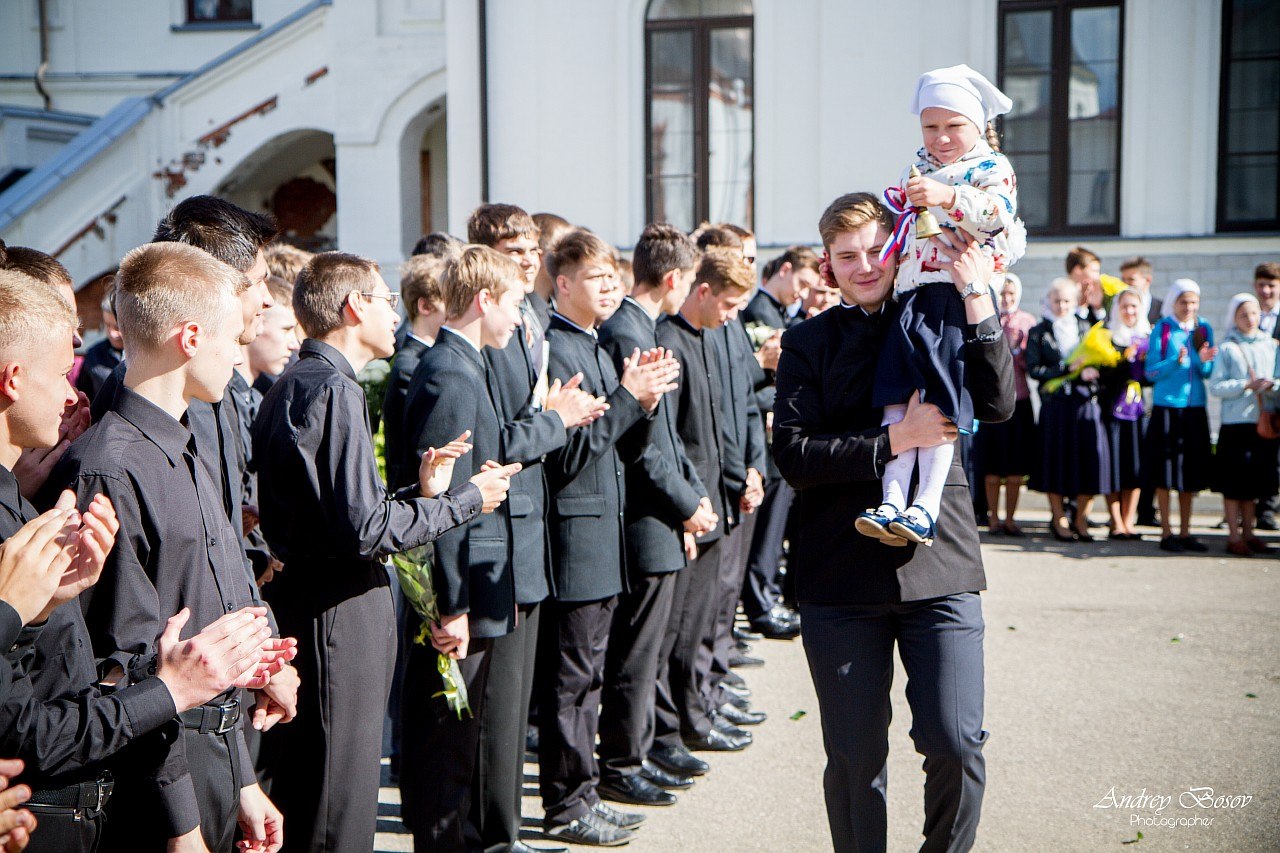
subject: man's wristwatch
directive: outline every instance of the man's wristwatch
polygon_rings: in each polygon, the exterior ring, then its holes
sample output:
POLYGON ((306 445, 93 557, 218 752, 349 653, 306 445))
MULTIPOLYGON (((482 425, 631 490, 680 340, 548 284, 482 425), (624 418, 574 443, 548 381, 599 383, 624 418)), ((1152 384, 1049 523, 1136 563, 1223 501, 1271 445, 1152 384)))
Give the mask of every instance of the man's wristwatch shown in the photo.
POLYGON ((960 293, 962 297, 966 299, 971 296, 982 295, 987 292, 987 287, 976 281, 970 281, 960 293))

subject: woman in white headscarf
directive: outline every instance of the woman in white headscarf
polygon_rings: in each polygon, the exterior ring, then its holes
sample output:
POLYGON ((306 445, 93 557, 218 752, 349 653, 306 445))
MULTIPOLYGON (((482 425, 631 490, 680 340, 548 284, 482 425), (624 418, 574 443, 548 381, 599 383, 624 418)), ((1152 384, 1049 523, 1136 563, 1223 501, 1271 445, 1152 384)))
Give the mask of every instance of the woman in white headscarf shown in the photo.
POLYGON ((1230 330, 1220 348, 1209 382, 1209 392, 1222 400, 1221 421, 1214 467, 1216 488, 1223 495, 1229 534, 1226 549, 1229 553, 1246 557, 1271 550, 1254 533, 1256 501, 1279 492, 1276 461, 1280 440, 1262 438, 1256 430, 1260 411, 1265 410, 1276 387, 1277 341, 1260 329, 1260 305, 1254 293, 1240 293, 1233 297, 1224 318, 1224 328, 1230 330))
POLYGON ((1024 478, 1035 470, 1038 446, 1025 354, 1028 337, 1037 320, 1034 315, 1020 308, 1023 289, 1019 276, 1007 272, 999 294, 1000 323, 1013 357, 1016 398, 1014 414, 1007 422, 982 424, 974 437, 975 465, 983 479, 988 511, 988 531, 994 535, 1023 536, 1014 519, 1024 478), (1005 513, 1003 523, 998 513, 1000 488, 1003 481, 1005 497, 1005 513))
MULTIPOLYGON (((1041 460, 1031 487, 1046 492, 1051 506, 1051 534, 1060 541, 1094 541, 1088 529, 1088 511, 1094 496, 1111 492, 1109 448, 1098 402, 1100 371, 1093 367, 1084 367, 1077 378, 1064 382, 1053 394, 1040 390, 1041 405, 1040 416, 1041 460), (1075 496, 1077 501, 1074 528, 1067 525, 1063 496, 1075 496)), ((1026 358, 1029 376, 1040 383, 1066 375, 1079 366, 1070 361, 1074 349, 1090 328, 1089 322, 1076 314, 1080 287, 1066 277, 1053 280, 1045 300, 1046 311, 1043 320, 1029 333, 1026 358)))
POLYGON ((1143 468, 1148 484, 1155 487, 1162 531, 1160 549, 1173 552, 1187 551, 1202 552, 1208 548, 1189 533, 1195 493, 1209 487, 1210 442, 1205 381, 1210 375, 1217 354, 1212 327, 1199 316, 1200 290, 1197 283, 1189 279, 1174 280, 1162 305, 1163 316, 1153 328, 1145 364, 1146 377, 1152 381, 1153 408, 1147 430, 1143 468), (1177 490, 1179 502, 1179 535, 1172 535, 1169 492, 1177 490))
POLYGON ((1134 290, 1124 290, 1112 302, 1108 324, 1114 346, 1120 354, 1120 361, 1115 367, 1102 370, 1100 402, 1110 450, 1112 492, 1107 497, 1110 519, 1110 539, 1137 540, 1141 538, 1135 529, 1138 499, 1142 483, 1141 462, 1144 364, 1151 328, 1144 311, 1142 294, 1134 290))

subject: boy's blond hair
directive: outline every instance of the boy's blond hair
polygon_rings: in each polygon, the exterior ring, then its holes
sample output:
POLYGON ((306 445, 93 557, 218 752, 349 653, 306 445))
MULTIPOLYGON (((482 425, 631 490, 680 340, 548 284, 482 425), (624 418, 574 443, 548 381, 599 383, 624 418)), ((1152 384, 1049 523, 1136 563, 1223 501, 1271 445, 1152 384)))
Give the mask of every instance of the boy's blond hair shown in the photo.
POLYGON ((132 250, 122 259, 116 278, 115 297, 117 323, 131 350, 155 351, 162 346, 175 326, 188 321, 197 322, 210 331, 220 330, 227 318, 229 304, 239 305, 235 296, 245 288, 247 280, 244 274, 194 246, 176 242, 149 243, 132 250))
POLYGON ((293 285, 302 270, 314 255, 309 252, 286 243, 273 243, 264 248, 264 255, 270 274, 284 280, 293 285))
POLYGON ((33 347, 45 347, 54 339, 70 340, 77 323, 75 312, 54 286, 16 270, 0 269, 0 361, 26 354, 33 347))
POLYGON ((488 290, 494 299, 500 298, 508 289, 515 288, 523 289, 523 274, 518 264, 508 256, 484 245, 470 244, 465 247, 459 257, 449 262, 445 269, 442 284, 443 301, 447 320, 457 319, 467 313, 474 299, 480 292, 488 290))
POLYGON ((755 285, 754 277, 750 268, 742 257, 740 251, 713 248, 704 253, 698 267, 695 280, 699 284, 705 282, 710 285, 711 292, 717 296, 727 289, 737 294, 743 294, 751 291, 755 285))
POLYGON ((443 307, 444 303, 441 283, 448 260, 437 256, 429 255, 418 255, 410 258, 401 266, 400 294, 410 323, 419 317, 419 299, 425 299, 429 304, 443 307))
POLYGON ((846 194, 833 201, 823 213, 818 224, 819 232, 825 249, 829 249, 839 234, 857 230, 870 223, 875 223, 892 233, 894 226, 892 215, 876 196, 869 193, 860 192, 846 194))

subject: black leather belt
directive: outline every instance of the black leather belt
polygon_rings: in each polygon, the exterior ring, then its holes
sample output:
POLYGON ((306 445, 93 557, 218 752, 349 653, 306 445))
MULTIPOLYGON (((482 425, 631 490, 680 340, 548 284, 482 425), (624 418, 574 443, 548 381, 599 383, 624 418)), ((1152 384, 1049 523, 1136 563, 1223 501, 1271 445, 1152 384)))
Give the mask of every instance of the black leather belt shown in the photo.
POLYGON ((79 810, 101 811, 110 798, 114 784, 110 773, 105 773, 97 780, 55 789, 34 789, 27 805, 35 805, 57 807, 79 810))
POLYGON ((240 717, 242 707, 238 701, 221 704, 207 704, 184 712, 179 715, 184 728, 204 734, 224 734, 231 731, 240 717))

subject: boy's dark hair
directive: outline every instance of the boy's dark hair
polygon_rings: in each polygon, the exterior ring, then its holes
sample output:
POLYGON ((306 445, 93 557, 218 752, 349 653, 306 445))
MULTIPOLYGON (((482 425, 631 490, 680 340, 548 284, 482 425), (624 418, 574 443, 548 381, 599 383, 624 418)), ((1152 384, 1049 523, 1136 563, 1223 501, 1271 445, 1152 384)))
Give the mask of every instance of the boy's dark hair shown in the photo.
POLYGON ((596 235, 585 229, 576 229, 561 237, 556 243, 555 247, 544 259, 548 274, 554 280, 561 274, 567 275, 592 259, 599 259, 613 264, 614 258, 614 251, 612 247, 596 235))
POLYGON ((1276 262, 1265 262, 1260 264, 1255 268, 1254 279, 1280 280, 1280 263, 1276 262))
POLYGON ((501 241, 523 236, 528 236, 536 241, 539 237, 539 229, 527 212, 516 206, 508 204, 485 204, 475 209, 467 222, 468 243, 494 247, 501 241))
POLYGON ((431 256, 446 260, 456 257, 461 253, 464 243, 456 237, 445 232, 436 231, 425 235, 418 240, 411 252, 411 256, 418 256, 422 255, 431 256))
POLYGON ((636 244, 632 258, 633 273, 637 286, 654 287, 660 283, 664 275, 673 270, 687 271, 695 268, 699 263, 701 252, 690 236, 675 226, 668 223, 652 223, 645 228, 636 244))
POLYGON ((1134 268, 1149 278, 1153 276, 1153 268, 1151 262, 1143 256, 1136 256, 1127 259, 1122 262, 1119 267, 1121 274, 1134 268))
POLYGON ((775 276, 784 263, 790 263, 793 270, 808 269, 816 273, 820 271, 820 261, 816 253, 806 245, 794 245, 789 247, 782 253, 767 263, 762 270, 762 280, 767 281, 775 276))
POLYGON ((700 229, 696 233, 695 239, 698 247, 705 251, 711 249, 727 249, 742 252, 744 248, 743 240, 738 234, 726 227, 717 225, 711 225, 700 229))
POLYGON ((342 327, 347 295, 353 291, 364 292, 370 290, 380 267, 375 261, 352 254, 333 251, 316 254, 298 276, 292 296, 293 309, 297 320, 308 337, 318 338, 342 327))
POLYGON ((16 246, 8 246, 0 239, 0 268, 24 274, 37 280, 56 287, 67 286, 74 290, 73 281, 69 272, 62 264, 50 255, 32 248, 16 246))
POLYGON ((545 255, 553 250, 558 240, 575 229, 573 225, 565 219, 557 214, 546 212, 534 213, 532 218, 539 231, 539 247, 545 255))
POLYGON ((259 250, 265 249, 278 234, 278 226, 270 216, 246 210, 226 200, 206 195, 200 195, 185 199, 172 209, 158 224, 152 242, 179 242, 199 248, 241 272, 246 272, 254 265, 259 250))
POLYGON ((1091 251, 1082 246, 1078 246, 1067 253, 1065 264, 1066 272, 1069 274, 1078 267, 1082 267, 1092 262, 1096 262, 1100 263, 1100 258, 1091 251))

